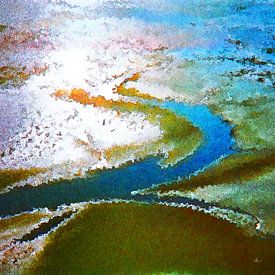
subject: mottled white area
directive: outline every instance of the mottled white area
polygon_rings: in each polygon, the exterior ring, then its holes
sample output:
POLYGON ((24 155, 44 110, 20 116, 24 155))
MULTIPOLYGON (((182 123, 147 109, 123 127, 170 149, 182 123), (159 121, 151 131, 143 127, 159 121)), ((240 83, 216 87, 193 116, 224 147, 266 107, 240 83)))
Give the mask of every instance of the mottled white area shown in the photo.
POLYGON ((116 111, 108 111, 102 108, 95 108, 91 106, 84 106, 78 103, 65 101, 52 97, 45 93, 36 94, 33 90, 30 98, 28 106, 32 106, 29 110, 29 125, 14 138, 10 139, 10 143, 13 148, 13 152, 2 158, 6 167, 48 167, 55 164, 61 164, 67 161, 76 161, 81 159, 85 159, 94 162, 96 158, 87 149, 103 150, 111 147, 115 145, 125 145, 131 143, 139 144, 159 137, 161 133, 158 126, 150 125, 146 120, 144 114, 134 113, 118 116, 116 111), (84 142, 89 146, 85 147, 78 145, 78 141, 84 142))
MULTIPOLYGON (((81 168, 82 171, 110 166, 104 157, 104 150, 116 145, 141 144, 155 140, 161 137, 161 131, 158 125, 153 125, 148 122, 144 114, 139 113, 123 114, 102 108, 96 108, 90 105, 85 106, 75 102, 56 99, 52 94, 59 89, 83 88, 92 96, 102 95, 107 99, 115 100, 120 99, 119 95, 114 93, 115 89, 124 79, 145 68, 148 62, 145 57, 149 49, 160 46, 161 40, 161 31, 154 39, 150 36, 142 38, 146 25, 140 25, 136 20, 113 18, 101 18, 91 19, 85 17, 75 21, 59 15, 57 6, 48 5, 43 19, 41 9, 36 10, 41 15, 34 30, 39 29, 39 25, 44 28, 43 33, 51 44, 53 48, 40 49, 36 52, 39 59, 35 60, 36 65, 47 66, 47 71, 39 75, 33 75, 21 88, 11 88, 9 100, 1 101, 5 111, 1 115, 1 145, 2 155, 0 169, 6 169, 40 167, 51 168, 52 174, 31 178, 26 182, 35 185, 42 181, 63 176, 71 176, 81 168), (64 172, 60 165, 67 163, 64 172), (11 102, 12 94, 16 95, 15 101, 11 102), (47 21, 52 24, 48 30, 47 21), (55 13, 55 25, 52 17, 55 13), (24 107, 25 113, 21 112, 24 107)), ((32 64, 34 53, 27 49, 22 48, 16 55, 23 65, 26 60, 32 64)), ((5 59, 9 60, 15 54, 14 50, 6 50, 5 59)), ((88 1, 89 6, 96 6, 103 1, 88 1)), ((78 1, 79 6, 87 5, 87 1, 78 1)), ((28 27, 31 31, 34 24, 28 20, 28 27)), ((63 5, 63 1, 51 1, 63 5)), ((15 23, 19 18, 13 18, 15 23)), ((66 1, 73 5, 73 1, 66 1)), ((61 9, 66 10, 65 6, 61 9)))

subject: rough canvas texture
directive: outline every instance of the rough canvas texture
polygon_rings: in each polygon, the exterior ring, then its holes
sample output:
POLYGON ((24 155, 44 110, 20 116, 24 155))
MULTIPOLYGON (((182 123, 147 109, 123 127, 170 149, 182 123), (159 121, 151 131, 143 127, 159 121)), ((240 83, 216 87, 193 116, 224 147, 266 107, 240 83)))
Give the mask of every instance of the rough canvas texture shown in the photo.
POLYGON ((274 274, 275 270, 275 171, 274 38, 275 4, 273 0, 77 0, 0 0, 0 273, 41 274, 274 274))

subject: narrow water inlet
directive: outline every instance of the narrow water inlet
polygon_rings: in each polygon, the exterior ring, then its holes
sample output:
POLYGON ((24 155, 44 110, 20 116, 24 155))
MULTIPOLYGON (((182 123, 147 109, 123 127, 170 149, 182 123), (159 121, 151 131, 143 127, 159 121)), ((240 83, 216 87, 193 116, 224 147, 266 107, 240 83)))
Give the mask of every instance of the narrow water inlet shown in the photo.
POLYGON ((60 205, 93 200, 108 199, 133 199, 131 192, 139 189, 143 189, 158 184, 175 180, 189 176, 199 170, 203 169, 212 163, 227 155, 234 153, 234 140, 231 135, 231 126, 223 121, 220 117, 215 115, 205 106, 195 106, 173 101, 166 101, 160 103, 160 107, 168 109, 180 116, 185 117, 202 131, 204 139, 200 147, 189 157, 172 167, 162 168, 158 164, 160 160, 159 156, 153 157, 149 157, 141 161, 115 169, 103 170, 85 178, 76 178, 72 180, 61 180, 53 184, 44 184, 37 187, 30 187, 28 186, 14 189, 9 192, 0 195, 0 216, 12 215, 24 211, 29 211, 33 209, 42 207, 55 208, 60 205))
POLYGON ((27 241, 31 241, 37 238, 37 237, 47 233, 63 221, 67 218, 69 218, 73 213, 73 211, 69 211, 60 216, 57 216, 51 219, 47 222, 41 223, 38 228, 33 229, 32 231, 26 234, 19 240, 16 240, 22 242, 27 241))

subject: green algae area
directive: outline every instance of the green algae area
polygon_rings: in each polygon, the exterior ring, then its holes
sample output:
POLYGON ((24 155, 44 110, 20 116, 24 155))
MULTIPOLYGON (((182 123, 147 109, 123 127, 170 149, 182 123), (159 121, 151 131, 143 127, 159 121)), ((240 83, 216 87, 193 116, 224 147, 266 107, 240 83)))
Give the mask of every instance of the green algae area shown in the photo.
POLYGON ((5 231, 17 228, 22 227, 28 226, 39 222, 42 218, 47 217, 48 215, 43 213, 37 212, 35 213, 25 213, 15 216, 2 219, 0 219, 0 235, 4 233, 5 231))
POLYGON ((233 130, 233 134, 238 144, 241 148, 245 150, 250 149, 254 149, 275 148, 275 130, 272 126, 275 119, 274 97, 268 96, 264 96, 262 97, 254 98, 250 98, 246 100, 239 102, 234 101, 220 104, 216 106, 212 106, 212 109, 216 112, 222 114, 222 116, 232 124, 236 125, 233 130))
POLYGON ((5 31, 7 28, 7 26, 3 24, 0 24, 0 33, 5 31))
POLYGON ((42 67, 35 67, 31 69, 29 69, 25 66, 14 66, 8 65, 10 66, 4 66, 0 67, 0 85, 5 86, 3 87, 11 85, 15 87, 18 86, 22 86, 29 77, 34 74, 37 75, 44 73, 47 69, 47 67, 46 66, 42 67))
POLYGON ((156 274, 160 273, 223 274, 271 274, 274 269, 275 243, 268 240, 246 236, 241 229, 233 225, 205 214, 188 209, 178 208, 156 205, 147 205, 128 203, 120 203, 118 204, 108 204, 90 205, 65 225, 49 236, 44 249, 36 258, 25 274, 156 274))
POLYGON ((46 169, 40 168, 32 168, 30 169, 22 169, 14 170, 12 169, 0 170, 0 191, 7 187, 8 186, 13 184, 22 180, 24 180, 30 177, 46 171, 46 169))
POLYGON ((0 67, 0 85, 9 85, 16 86, 21 85, 30 77, 30 73, 28 71, 27 73, 26 67, 5 66, 4 66, 2 67, 0 67))
POLYGON ((227 183, 243 183, 256 177, 272 171, 275 166, 275 150, 263 150, 261 151, 241 153, 231 155, 223 159, 217 164, 196 175, 192 176, 188 179, 178 182, 170 184, 158 186, 155 190, 162 192, 167 192, 173 190, 178 190, 182 191, 189 190, 193 190, 199 187, 202 187, 210 185, 217 185, 227 183))
POLYGON ((47 214, 39 212, 34 212, 36 213, 25 213, 15 216, 2 219, 0 219, 0 242, 1 240, 5 241, 5 239, 13 237, 11 238, 15 239, 21 235, 21 230, 23 230, 27 227, 32 226, 38 223, 44 218, 49 217, 47 214))
POLYGON ((194 190, 193 192, 188 191, 181 194, 183 195, 181 196, 194 198, 217 204, 217 203, 222 207, 240 209, 251 214, 261 220, 261 231, 266 234, 274 236, 275 230, 275 214, 274 201, 275 187, 274 182, 275 174, 275 170, 273 167, 273 171, 257 177, 242 184, 237 183, 208 186, 194 190))
MULTIPOLYGON (((252 79, 244 79, 249 73, 241 77, 235 77, 227 84, 222 85, 219 92, 214 95, 207 103, 214 112, 220 114, 226 120, 235 126, 233 130, 233 135, 239 148, 243 150, 253 150, 270 149, 275 147, 275 130, 272 126, 275 119, 274 96, 274 88, 252 79)), ((268 78, 269 71, 265 71, 261 73, 267 74, 266 78, 268 78)))
POLYGON ((117 89, 117 93, 119 93, 121 95, 129 97, 136 97, 147 100, 150 99, 158 100, 157 98, 152 96, 147 93, 142 93, 138 90, 134 88, 127 88, 123 85, 120 85, 117 89))

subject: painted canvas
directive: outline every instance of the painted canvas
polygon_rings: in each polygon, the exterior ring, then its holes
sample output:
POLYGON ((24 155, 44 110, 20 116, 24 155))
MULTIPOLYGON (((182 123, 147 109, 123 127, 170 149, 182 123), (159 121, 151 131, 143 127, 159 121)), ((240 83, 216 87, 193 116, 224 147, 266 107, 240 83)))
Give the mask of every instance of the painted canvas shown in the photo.
POLYGON ((0 274, 270 274, 275 274, 275 106, 274 102, 275 70, 275 0, 0 0, 0 274))

